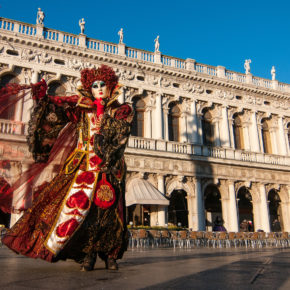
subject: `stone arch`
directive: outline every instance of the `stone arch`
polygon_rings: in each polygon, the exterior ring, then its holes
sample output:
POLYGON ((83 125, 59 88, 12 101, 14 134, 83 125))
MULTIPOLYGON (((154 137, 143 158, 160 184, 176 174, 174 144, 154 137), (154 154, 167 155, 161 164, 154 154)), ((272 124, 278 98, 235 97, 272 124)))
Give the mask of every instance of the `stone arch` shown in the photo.
POLYGON ((177 189, 186 191, 189 194, 186 196, 195 196, 195 193, 194 186, 190 184, 191 183, 187 180, 185 183, 183 177, 174 177, 176 178, 172 178, 166 185, 166 196, 170 198, 171 195, 173 191, 177 189))

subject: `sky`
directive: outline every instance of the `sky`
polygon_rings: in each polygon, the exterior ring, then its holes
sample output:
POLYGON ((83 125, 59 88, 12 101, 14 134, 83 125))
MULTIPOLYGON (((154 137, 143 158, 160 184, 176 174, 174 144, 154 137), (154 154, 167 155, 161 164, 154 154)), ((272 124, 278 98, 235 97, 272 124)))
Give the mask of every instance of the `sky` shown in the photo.
POLYGON ((290 83, 290 0, 284 0, 230 0, 174 0, 122 0, 83 0, 79 1, 53 0, 0 0, 0 16, 32 24, 36 24, 36 14, 39 7, 45 12, 44 26, 46 27, 76 34, 80 33, 78 22, 80 18, 84 18, 86 23, 85 33, 88 37, 109 42, 118 43, 118 32, 122 27, 124 31, 124 42, 127 46, 150 51, 154 51, 154 39, 160 34, 160 50, 162 54, 183 59, 190 58, 194 59, 198 62, 214 66, 221 65, 230 70, 244 73, 244 59, 251 59, 251 73, 255 76, 271 79, 270 71, 274 64, 276 71, 276 79, 281 82, 290 83))

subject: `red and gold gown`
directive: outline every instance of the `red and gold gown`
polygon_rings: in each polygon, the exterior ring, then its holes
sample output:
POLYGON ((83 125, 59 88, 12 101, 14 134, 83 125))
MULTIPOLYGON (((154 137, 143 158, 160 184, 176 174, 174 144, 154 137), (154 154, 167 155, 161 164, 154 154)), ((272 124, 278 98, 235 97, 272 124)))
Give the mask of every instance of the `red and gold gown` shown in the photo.
POLYGON ((76 135, 72 150, 57 174, 50 182, 42 184, 34 194, 33 204, 3 238, 2 242, 14 251, 32 258, 40 258, 50 262, 69 258, 81 262, 86 255, 98 255, 104 260, 108 258, 120 259, 126 249, 128 240, 125 218, 125 186, 126 166, 124 160, 124 152, 130 132, 130 127, 133 117, 133 112, 131 106, 127 104, 120 105, 117 101, 111 100, 109 104, 105 107, 85 96, 55 97, 46 96, 41 99, 35 109, 29 124, 29 131, 28 142, 36 162, 42 162, 48 159, 51 149, 61 134, 61 130, 70 123, 74 123, 76 135))

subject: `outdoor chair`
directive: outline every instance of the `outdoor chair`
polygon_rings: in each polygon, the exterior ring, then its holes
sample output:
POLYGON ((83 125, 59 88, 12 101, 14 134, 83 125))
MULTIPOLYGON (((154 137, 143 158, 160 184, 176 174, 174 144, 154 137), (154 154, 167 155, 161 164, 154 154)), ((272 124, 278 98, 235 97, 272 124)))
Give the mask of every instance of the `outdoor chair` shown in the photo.
POLYGON ((167 247, 170 246, 170 232, 167 230, 162 230, 160 231, 161 237, 161 245, 163 245, 167 247))
POLYGON ((179 239, 178 235, 178 231, 174 230, 172 231, 170 231, 170 244, 173 245, 174 249, 175 248, 177 243, 178 243, 179 239))
POLYGON ((141 246, 142 247, 148 246, 149 245, 148 232, 144 229, 139 229, 137 233, 137 247, 141 246))
POLYGON ((226 241, 226 247, 231 247, 232 245, 236 248, 237 247, 237 243, 236 234, 235 232, 229 232, 228 235, 228 237, 226 241))
POLYGON ((156 246, 157 247, 158 247, 160 243, 161 245, 161 234, 159 230, 149 230, 149 238, 151 242, 152 247, 156 246))
POLYGON ((217 244, 219 247, 220 248, 224 247, 225 246, 226 248, 228 238, 228 234, 225 232, 220 232, 216 233, 216 236, 217 244))
POLYGON ((179 238, 178 240, 179 244, 179 247, 182 248, 183 248, 185 245, 188 249, 189 245, 188 232, 186 230, 183 230, 179 231, 179 236, 178 234, 179 238))
POLYGON ((199 244, 198 236, 198 232, 196 231, 190 231, 188 234, 189 245, 190 247, 194 246, 198 246, 199 244))

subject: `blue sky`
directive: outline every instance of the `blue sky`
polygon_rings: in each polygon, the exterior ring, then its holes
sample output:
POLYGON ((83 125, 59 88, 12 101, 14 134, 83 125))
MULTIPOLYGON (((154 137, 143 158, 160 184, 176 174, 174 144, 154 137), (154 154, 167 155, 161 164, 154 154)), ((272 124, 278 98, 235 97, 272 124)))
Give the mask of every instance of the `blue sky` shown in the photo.
POLYGON ((80 1, 50 0, 13 0, 0 0, 0 16, 25 22, 35 24, 37 10, 40 6, 46 15, 45 22, 46 27, 52 28, 76 34, 80 32, 78 22, 80 18, 85 18, 86 24, 85 34, 92 38, 117 43, 119 39, 117 33, 122 26, 124 30, 124 42, 131 47, 153 51, 155 37, 160 34, 160 50, 163 54, 181 58, 193 58, 198 62, 216 66, 223 65, 228 69, 240 72, 244 72, 243 64, 245 59, 252 59, 251 72, 256 76, 267 78, 271 78, 270 71, 273 64, 276 68, 276 76, 279 81, 290 83, 290 0, 284 0, 251 0, 236 1, 192 0, 154 0, 136 1, 130 0, 106 0, 100 1, 84 0, 80 1))

